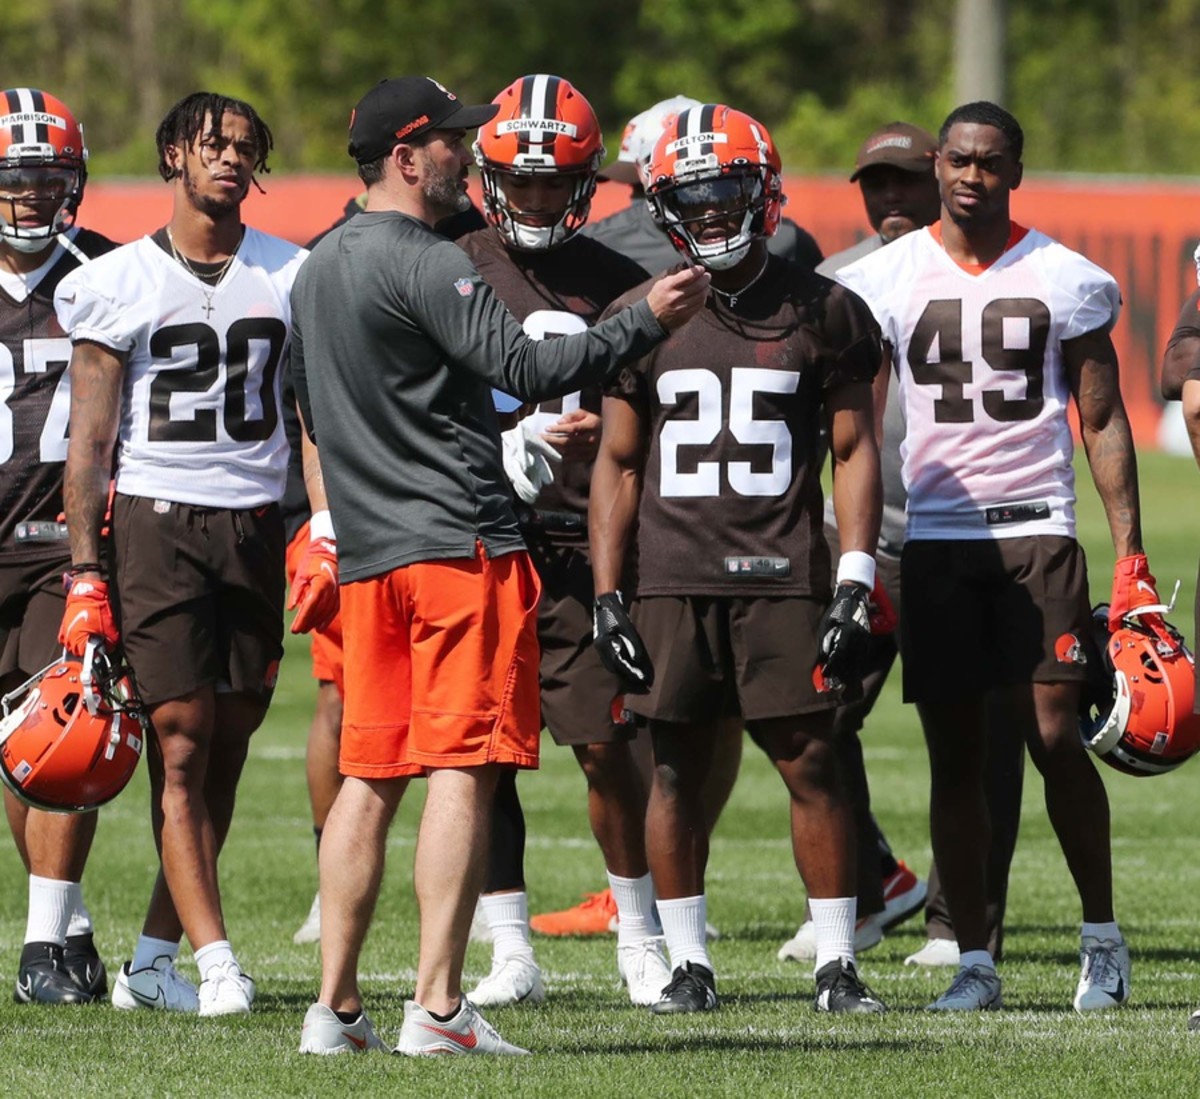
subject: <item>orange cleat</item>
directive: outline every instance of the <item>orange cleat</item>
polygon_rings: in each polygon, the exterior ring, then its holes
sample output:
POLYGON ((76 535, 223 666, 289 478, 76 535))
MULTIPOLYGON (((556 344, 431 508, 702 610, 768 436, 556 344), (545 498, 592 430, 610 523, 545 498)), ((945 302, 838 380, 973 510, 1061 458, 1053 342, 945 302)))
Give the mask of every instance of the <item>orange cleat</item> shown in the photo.
POLYGON ((529 920, 532 931, 549 936, 586 936, 615 932, 617 924, 617 907, 610 888, 600 892, 585 894, 585 898, 580 904, 562 911, 536 915, 529 920))

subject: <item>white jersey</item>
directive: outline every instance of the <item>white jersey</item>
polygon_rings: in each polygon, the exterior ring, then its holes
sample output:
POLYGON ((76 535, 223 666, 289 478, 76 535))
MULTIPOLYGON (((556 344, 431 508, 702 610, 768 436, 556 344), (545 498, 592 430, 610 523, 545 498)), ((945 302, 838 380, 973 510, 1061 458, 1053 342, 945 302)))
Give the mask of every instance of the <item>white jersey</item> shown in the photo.
POLYGON ((248 228, 227 272, 215 288, 199 280, 148 236, 122 247, 66 276, 55 291, 55 306, 60 324, 74 342, 87 339, 127 355, 118 443, 117 490, 125 494, 203 506, 237 509, 261 506, 282 498, 289 450, 280 413, 280 365, 289 345, 290 289, 306 252, 296 245, 248 228))
POLYGON ((838 279, 868 302, 892 351, 908 430, 901 451, 907 501, 907 539, 991 539, 1035 535, 1075 535, 1073 442, 1067 415, 1069 393, 1061 342, 1113 326, 1120 310, 1120 289, 1110 274, 1038 231, 1026 231, 994 264, 977 274, 963 269, 942 249, 936 226, 911 233, 837 272, 838 279))

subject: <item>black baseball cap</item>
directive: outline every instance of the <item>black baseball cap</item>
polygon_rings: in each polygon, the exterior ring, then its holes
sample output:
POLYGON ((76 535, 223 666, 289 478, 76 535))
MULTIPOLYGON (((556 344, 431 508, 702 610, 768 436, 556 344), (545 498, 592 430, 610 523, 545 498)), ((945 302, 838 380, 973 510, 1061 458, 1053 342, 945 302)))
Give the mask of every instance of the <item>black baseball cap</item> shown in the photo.
POLYGON ((888 124, 871 134, 864 142, 858 152, 855 171, 850 178, 850 182, 855 182, 864 170, 876 165, 888 165, 914 173, 932 172, 937 143, 932 135, 920 127, 909 123, 897 121, 888 124))
POLYGON ((360 164, 370 163, 387 154, 399 142, 415 138, 432 129, 476 129, 494 117, 501 108, 496 104, 467 106, 437 81, 428 77, 407 76, 383 80, 367 92, 356 105, 350 118, 348 153, 360 164))

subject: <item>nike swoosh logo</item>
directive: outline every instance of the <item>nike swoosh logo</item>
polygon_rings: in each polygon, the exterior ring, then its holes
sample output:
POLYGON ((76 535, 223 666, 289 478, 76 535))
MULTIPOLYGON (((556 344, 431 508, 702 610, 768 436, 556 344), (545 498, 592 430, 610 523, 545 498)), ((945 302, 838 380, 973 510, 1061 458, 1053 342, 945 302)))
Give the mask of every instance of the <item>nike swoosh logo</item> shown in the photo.
POLYGON ((1138 580, 1137 583, 1137 588, 1157 598, 1157 594, 1154 588, 1145 581, 1138 580))
POLYGON ((356 1047, 361 1050, 365 1050, 367 1043, 366 1038, 360 1038, 343 1029, 343 1036, 356 1047))
POLYGON ((32 978, 27 976, 24 980, 18 979, 17 986, 18 995, 22 997, 25 1003, 32 999, 32 978))
POLYGON ((473 1030, 469 1030, 466 1035, 429 1024, 421 1024, 425 1029, 449 1039, 457 1045, 466 1049, 472 1049, 476 1047, 478 1040, 473 1030))
POLYGON ((141 993, 132 987, 127 985, 127 989, 135 1000, 148 1007, 155 1007, 164 997, 163 991, 160 987, 156 988, 154 997, 149 997, 141 993))

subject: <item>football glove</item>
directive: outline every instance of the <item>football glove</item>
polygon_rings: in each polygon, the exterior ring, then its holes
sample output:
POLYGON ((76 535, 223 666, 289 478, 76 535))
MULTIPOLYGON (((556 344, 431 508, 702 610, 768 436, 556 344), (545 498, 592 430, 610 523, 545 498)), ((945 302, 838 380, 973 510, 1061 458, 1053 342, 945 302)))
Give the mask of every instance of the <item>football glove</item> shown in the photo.
POLYGON ((529 505, 533 504, 542 488, 552 483, 554 476, 552 464, 562 462, 562 455, 534 429, 532 420, 527 419, 502 434, 502 451, 504 470, 518 498, 529 505))
POLYGON ((896 630, 898 619, 895 609, 885 588, 877 575, 870 597, 869 604, 870 631, 873 636, 880 636, 890 634, 896 630))
POLYGON ((1112 595, 1108 612, 1108 625, 1110 633, 1122 628, 1126 616, 1145 607, 1145 613, 1162 613, 1165 609, 1157 592, 1155 577, 1149 572, 1146 554, 1142 553, 1119 558, 1115 563, 1112 595))
POLYGON ((823 616, 818 633, 818 665, 814 672, 814 681, 820 690, 845 689, 852 693, 860 691, 863 667, 868 650, 871 634, 871 622, 869 606, 872 591, 864 584, 851 581, 838 584, 831 604, 823 616))
POLYGON ((298 565, 291 587, 286 609, 297 611, 290 629, 293 635, 327 628, 337 614, 340 606, 339 578, 336 540, 324 537, 317 537, 310 540, 298 565))
POLYGON ((618 680, 626 693, 647 694, 654 683, 654 668, 646 648, 626 612, 620 591, 597 595, 594 604, 594 644, 604 665, 618 680))
POLYGON ((99 639, 107 649, 113 649, 120 638, 109 598, 107 582, 97 577, 79 577, 72 580, 67 594, 64 616, 57 639, 71 655, 82 656, 90 639, 99 639))

